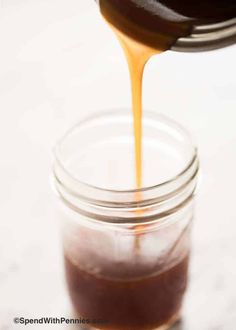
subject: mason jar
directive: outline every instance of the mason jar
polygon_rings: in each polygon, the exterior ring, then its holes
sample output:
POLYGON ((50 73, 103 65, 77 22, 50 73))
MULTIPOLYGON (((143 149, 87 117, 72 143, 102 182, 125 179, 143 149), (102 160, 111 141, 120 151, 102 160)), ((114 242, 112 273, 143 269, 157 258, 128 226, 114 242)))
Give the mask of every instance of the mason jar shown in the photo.
POLYGON ((75 314, 85 329, 147 330, 156 329, 167 329, 181 316, 181 308, 188 281, 188 273, 191 245, 190 236, 194 210, 194 196, 199 165, 197 151, 187 131, 174 121, 162 115, 144 111, 143 120, 143 189, 135 189, 135 177, 134 142, 132 124, 132 113, 128 110, 114 110, 93 115, 74 126, 58 143, 55 149, 54 175, 55 183, 60 201, 60 214, 62 230, 66 280, 75 314))

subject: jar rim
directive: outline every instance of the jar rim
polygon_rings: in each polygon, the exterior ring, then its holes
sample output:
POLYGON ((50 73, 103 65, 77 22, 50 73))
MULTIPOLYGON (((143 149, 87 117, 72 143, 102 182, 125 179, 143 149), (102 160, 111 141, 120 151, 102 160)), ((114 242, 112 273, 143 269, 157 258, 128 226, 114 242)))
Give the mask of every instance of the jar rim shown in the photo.
POLYGON ((181 134, 191 146, 191 156, 189 160, 179 173, 166 181, 138 189, 132 189, 114 190, 96 186, 87 183, 80 180, 71 173, 63 162, 60 152, 60 148, 65 140, 76 130, 84 127, 94 121, 104 120, 107 118, 113 118, 118 115, 127 117, 131 115, 127 109, 114 109, 116 110, 102 111, 91 115, 80 121, 67 131, 57 143, 54 149, 54 153, 55 161, 53 170, 58 192, 72 196, 73 199, 78 198, 84 202, 103 207, 124 208, 146 207, 155 203, 161 203, 165 200, 174 196, 190 182, 197 174, 199 166, 198 161, 197 148, 193 142, 192 138, 188 131, 180 124, 164 115, 149 111, 145 111, 145 118, 161 122, 168 126, 173 128, 181 134), (141 201, 134 197, 137 193, 142 194, 142 199, 141 201))
POLYGON ((96 120, 100 120, 109 116, 113 117, 117 114, 121 112, 127 111, 127 109, 115 109, 106 111, 96 112, 91 115, 86 117, 78 122, 65 132, 63 136, 58 140, 53 150, 53 153, 56 161, 67 174, 81 185, 94 189, 98 191, 102 191, 116 193, 136 193, 143 192, 157 188, 165 185, 170 183, 174 181, 185 173, 196 159, 198 150, 196 146, 193 142, 190 134, 187 129, 178 123, 174 120, 165 115, 153 112, 154 111, 145 111, 145 115, 152 117, 155 120, 160 120, 164 122, 169 125, 174 126, 183 134, 190 140, 193 146, 193 154, 190 160, 187 164, 179 173, 175 175, 170 179, 163 182, 152 185, 146 187, 130 189, 112 189, 101 187, 87 183, 81 180, 74 176, 74 174, 69 171, 64 164, 60 156, 60 152, 59 150, 61 145, 68 137, 72 133, 76 130, 81 128, 85 125, 91 122, 96 116, 96 120))

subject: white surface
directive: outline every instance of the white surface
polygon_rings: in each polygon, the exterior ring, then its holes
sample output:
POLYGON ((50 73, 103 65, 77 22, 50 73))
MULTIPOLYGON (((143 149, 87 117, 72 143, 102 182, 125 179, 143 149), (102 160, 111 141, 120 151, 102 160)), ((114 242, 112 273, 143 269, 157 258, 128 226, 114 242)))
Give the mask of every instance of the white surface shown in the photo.
MULTIPOLYGON (((98 15, 93 1, 77 0, 64 1, 46 0, 1 0, 0 15, 0 107, 1 111, 0 124, 0 280, 0 330, 21 329, 13 324, 12 317, 17 316, 31 317, 42 316, 59 316, 68 315, 70 308, 64 287, 57 219, 54 214, 55 203, 49 180, 51 161, 51 149, 57 139, 73 123, 90 112, 104 108, 130 106, 127 68, 118 44, 98 15)), ((235 64, 236 48, 232 47, 218 52, 199 54, 179 54, 169 52, 153 59, 148 65, 145 78, 144 97, 145 108, 150 108, 169 115, 190 129, 196 138, 199 147, 202 164, 202 177, 197 200, 196 221, 194 231, 194 250, 192 268, 192 279, 184 310, 185 322, 181 330, 236 330, 236 212, 235 208, 236 158, 236 93, 235 64)), ((52 329, 65 329, 61 326, 51 326, 52 329)), ((32 325, 27 328, 34 330, 36 326, 32 325)))

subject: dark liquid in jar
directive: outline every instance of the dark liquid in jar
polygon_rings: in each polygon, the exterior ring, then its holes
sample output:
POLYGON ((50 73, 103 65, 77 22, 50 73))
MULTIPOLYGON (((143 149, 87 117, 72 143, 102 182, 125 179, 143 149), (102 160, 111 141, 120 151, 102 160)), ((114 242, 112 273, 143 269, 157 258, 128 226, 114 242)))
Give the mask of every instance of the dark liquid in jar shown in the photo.
MULTIPOLYGON (((107 278, 89 273, 78 266, 65 256, 65 262, 66 274, 69 291, 76 313, 80 316, 86 319, 102 319, 107 321, 107 323, 93 326, 97 328, 109 330, 149 330, 154 329, 172 320, 174 316, 178 314, 181 307, 183 297, 187 284, 189 258, 186 256, 175 265, 155 275, 145 277, 132 280, 123 279, 107 278)), ((125 267, 120 271, 125 272, 125 267)), ((156 270, 158 273, 158 266, 156 270)))

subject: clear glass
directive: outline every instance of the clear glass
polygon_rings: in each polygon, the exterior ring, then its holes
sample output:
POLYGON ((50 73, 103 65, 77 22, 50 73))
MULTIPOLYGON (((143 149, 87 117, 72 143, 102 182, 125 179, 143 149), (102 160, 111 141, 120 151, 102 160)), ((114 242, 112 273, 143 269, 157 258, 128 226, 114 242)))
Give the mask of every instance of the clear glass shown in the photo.
POLYGON ((61 201, 61 215, 63 227, 63 243, 67 284, 76 315, 86 320, 85 329, 147 330, 156 329, 167 329, 180 317, 181 307, 188 280, 188 268, 190 252, 190 236, 193 213, 193 197, 197 181, 198 165, 197 151, 188 133, 176 123, 161 115, 144 112, 143 125, 143 178, 144 188, 135 190, 134 148, 131 110, 119 110, 92 116, 77 125, 68 132, 56 146, 54 168, 55 182, 61 201))

